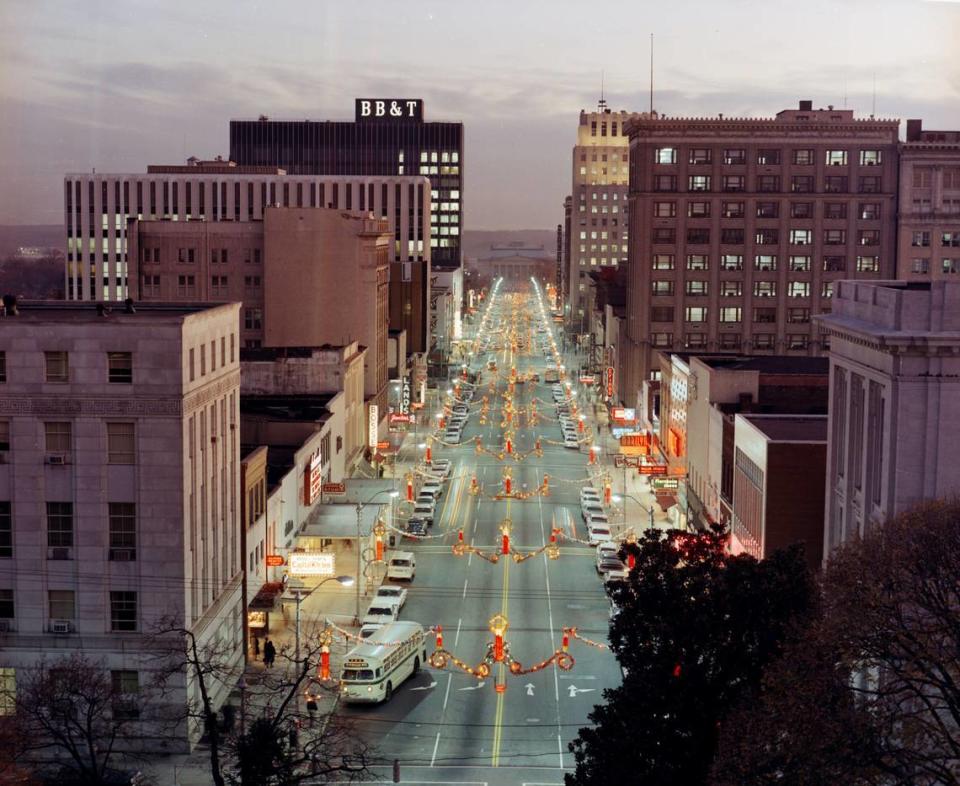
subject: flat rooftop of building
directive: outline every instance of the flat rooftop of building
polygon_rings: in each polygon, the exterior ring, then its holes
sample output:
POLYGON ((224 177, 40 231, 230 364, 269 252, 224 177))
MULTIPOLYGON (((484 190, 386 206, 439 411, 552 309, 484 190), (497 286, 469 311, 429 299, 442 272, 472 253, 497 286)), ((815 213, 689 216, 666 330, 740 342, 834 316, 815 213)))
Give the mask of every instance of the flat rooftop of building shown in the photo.
POLYGON ((0 314, 0 319, 12 319, 35 322, 107 322, 125 324, 152 322, 174 321, 209 310, 228 307, 233 304, 207 302, 175 303, 130 301, 129 305, 121 301, 111 301, 100 303, 90 301, 32 300, 14 299, 16 314, 11 313, 10 301, 4 301, 0 314))
POLYGON ((771 374, 824 375, 829 374, 829 357, 764 356, 699 356, 692 354, 687 357, 695 357, 710 368, 727 370, 754 371, 771 374))
POLYGON ((772 414, 768 415, 760 414, 745 414, 740 415, 774 442, 819 442, 826 443, 828 428, 828 415, 809 415, 805 416, 772 414))
MULTIPOLYGON (((293 467, 295 463, 295 454, 300 447, 279 445, 267 445, 266 475, 268 492, 272 491, 282 482, 283 478, 293 467)), ((240 456, 244 458, 262 445, 243 443, 240 449, 240 456)))
POLYGON ((312 347, 240 348, 240 360, 249 362, 268 361, 290 358, 310 358, 317 352, 340 350, 344 349, 342 345, 324 344, 312 347))
MULTIPOLYGON (((304 422, 324 422, 331 416, 327 406, 338 393, 325 394, 324 393, 299 395, 242 395, 240 399, 241 414, 267 417, 279 421, 304 422)), ((275 450, 271 445, 270 451, 275 450)))

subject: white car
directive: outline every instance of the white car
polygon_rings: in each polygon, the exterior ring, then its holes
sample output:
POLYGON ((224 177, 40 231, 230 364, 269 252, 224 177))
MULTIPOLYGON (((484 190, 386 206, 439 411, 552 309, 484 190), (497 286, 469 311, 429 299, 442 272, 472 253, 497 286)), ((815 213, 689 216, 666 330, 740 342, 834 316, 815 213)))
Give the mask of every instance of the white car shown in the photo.
POLYGON ((585 486, 580 489, 580 493, 581 505, 584 501, 589 500, 599 503, 600 501, 600 495, 598 491, 591 486, 585 486))
POLYGON ((383 584, 378 589, 374 598, 374 602, 382 600, 395 603, 400 610, 405 604, 407 597, 407 589, 399 586, 387 584, 383 584))
POLYGON ((563 444, 565 448, 575 449, 579 449, 580 445, 575 436, 571 435, 565 435, 564 437, 563 444))
POLYGON ((446 459, 435 459, 427 464, 427 469, 430 473, 444 478, 448 477, 451 471, 451 462, 446 459))
POLYGON ((448 427, 444 434, 444 441, 454 444, 460 444, 462 439, 462 428, 458 427, 448 427))
POLYGON ((435 513, 435 505, 431 502, 424 502, 416 501, 411 518, 417 518, 423 520, 428 526, 432 526, 435 513))
POLYGON ((604 511, 599 501, 594 501, 587 499, 581 499, 581 511, 582 517, 586 522, 590 516, 604 516, 604 511))
POLYGON ((438 482, 433 480, 427 480, 421 487, 419 494, 420 497, 425 494, 429 494, 435 499, 439 499, 443 493, 443 489, 442 482, 438 482))
POLYGON ((617 556, 604 558, 598 565, 598 571, 603 578, 604 582, 623 580, 627 579, 628 570, 622 561, 617 556))
POLYGON ((602 573, 601 564, 603 560, 611 558, 618 558, 619 545, 611 541, 607 541, 597 544, 596 563, 596 568, 598 573, 602 573))
POLYGON ((588 525, 589 541, 590 545, 596 545, 610 540, 611 535, 607 521, 601 522, 591 520, 586 524, 588 525))
POLYGON ((390 622, 397 621, 399 610, 395 603, 385 600, 377 600, 375 599, 368 608, 367 612, 361 621, 361 625, 372 624, 378 624, 382 625, 390 622))

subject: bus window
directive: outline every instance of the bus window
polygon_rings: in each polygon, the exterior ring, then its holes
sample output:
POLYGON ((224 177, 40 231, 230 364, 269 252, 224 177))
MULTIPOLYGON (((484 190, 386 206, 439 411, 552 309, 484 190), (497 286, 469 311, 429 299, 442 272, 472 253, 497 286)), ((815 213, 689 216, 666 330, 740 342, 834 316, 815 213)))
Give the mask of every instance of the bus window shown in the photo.
POLYGON ((342 675, 342 679, 347 680, 354 680, 358 681, 363 680, 372 680, 374 677, 374 672, 370 669, 344 669, 342 675))

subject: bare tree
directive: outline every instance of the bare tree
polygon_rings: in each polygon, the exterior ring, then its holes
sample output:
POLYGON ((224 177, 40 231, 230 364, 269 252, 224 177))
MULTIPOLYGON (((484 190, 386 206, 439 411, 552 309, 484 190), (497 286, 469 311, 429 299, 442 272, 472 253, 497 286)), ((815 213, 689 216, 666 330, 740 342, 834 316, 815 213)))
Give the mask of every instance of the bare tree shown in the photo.
POLYGON ((170 719, 175 723, 200 724, 209 746, 210 772, 214 786, 237 784, 244 786, 284 786, 333 777, 342 782, 365 778, 374 762, 373 752, 346 723, 332 716, 317 718, 307 708, 307 695, 326 689, 315 681, 322 643, 320 635, 305 637, 299 659, 281 649, 276 666, 245 687, 249 712, 241 708, 240 730, 224 727, 225 712, 216 708, 213 697, 224 689, 235 688, 243 669, 235 664, 235 648, 221 643, 201 645, 192 631, 167 619, 154 635, 154 648, 161 653, 159 684, 167 690, 180 679, 195 687, 196 698, 189 699, 182 715, 170 719))
MULTIPOLYGON (((62 772, 59 781, 95 785, 105 783, 116 766, 138 755, 133 744, 140 735, 138 722, 142 697, 125 693, 102 663, 92 661, 81 653, 74 653, 60 659, 40 662, 36 667, 25 671, 25 678, 17 684, 16 695, 11 698, 15 713, 3 736, 3 744, 9 755, 9 763, 23 767, 38 761, 53 760, 62 772)), ((15 766, 2 774, 13 781, 15 766)))

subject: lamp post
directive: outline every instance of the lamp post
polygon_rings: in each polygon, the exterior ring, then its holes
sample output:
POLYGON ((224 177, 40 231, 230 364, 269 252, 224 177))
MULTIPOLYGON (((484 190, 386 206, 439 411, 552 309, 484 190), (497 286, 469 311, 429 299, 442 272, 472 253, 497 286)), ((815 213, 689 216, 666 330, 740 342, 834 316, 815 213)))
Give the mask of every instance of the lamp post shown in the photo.
POLYGON ((299 663, 300 653, 300 645, 301 637, 300 633, 301 611, 301 602, 326 583, 330 581, 335 581, 343 586, 348 587, 354 583, 354 578, 347 575, 330 577, 323 580, 308 592, 303 595, 297 588, 295 598, 296 606, 295 629, 295 662, 299 663))
MULTIPOLYGON (((355 615, 353 624, 359 626, 360 622, 360 587, 361 565, 361 536, 362 512, 364 507, 372 502, 379 496, 385 493, 389 494, 392 500, 399 496, 399 491, 393 490, 391 491, 385 490, 377 492, 365 501, 356 503, 357 521, 357 539, 356 580, 355 603, 355 615)), ((392 503, 391 501, 391 517, 393 512, 392 503)))
MULTIPOLYGON (((644 509, 643 503, 631 495, 627 494, 621 495, 614 495, 612 499, 615 502, 623 501, 623 526, 625 531, 627 527, 626 499, 632 500, 639 505, 641 509, 644 509)), ((654 517, 654 512, 652 507, 646 509, 649 516, 649 526, 651 529, 655 528, 654 517)))

